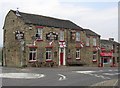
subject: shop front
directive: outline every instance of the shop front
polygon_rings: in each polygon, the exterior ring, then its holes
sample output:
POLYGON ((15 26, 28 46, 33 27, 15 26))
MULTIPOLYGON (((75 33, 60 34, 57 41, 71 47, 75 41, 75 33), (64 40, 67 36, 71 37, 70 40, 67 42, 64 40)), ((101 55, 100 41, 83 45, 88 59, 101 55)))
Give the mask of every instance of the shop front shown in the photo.
POLYGON ((114 65, 112 64, 116 64, 113 62, 115 62, 113 58, 113 56, 112 52, 101 52, 100 55, 101 56, 100 59, 100 67, 109 67, 114 65))

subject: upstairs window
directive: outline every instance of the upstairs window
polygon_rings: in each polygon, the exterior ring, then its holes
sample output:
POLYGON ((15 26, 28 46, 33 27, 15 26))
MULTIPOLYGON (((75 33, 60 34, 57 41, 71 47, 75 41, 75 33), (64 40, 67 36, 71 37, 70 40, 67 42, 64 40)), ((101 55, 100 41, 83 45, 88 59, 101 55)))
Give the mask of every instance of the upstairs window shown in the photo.
POLYGON ((43 30, 42 28, 37 28, 36 37, 36 39, 41 40, 42 40, 42 36, 43 30))
POLYGON ((74 30, 70 32, 70 41, 73 41, 71 42, 75 41, 76 32, 74 30))
POLYGON ((86 46, 90 46, 90 38, 88 36, 86 39, 86 46))
POLYGON ((76 41, 80 41, 80 32, 76 32, 76 41))
POLYGON ((96 46, 96 38, 93 38, 93 46, 96 46))
POLYGON ((64 41, 64 31, 62 29, 60 32, 60 41, 64 41))

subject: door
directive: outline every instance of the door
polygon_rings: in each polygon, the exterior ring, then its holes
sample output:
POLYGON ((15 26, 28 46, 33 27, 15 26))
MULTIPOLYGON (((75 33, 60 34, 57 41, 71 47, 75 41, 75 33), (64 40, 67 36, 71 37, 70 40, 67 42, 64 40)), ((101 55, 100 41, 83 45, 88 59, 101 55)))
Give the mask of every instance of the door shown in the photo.
POLYGON ((104 64, 103 59, 105 58, 101 58, 101 67, 103 67, 103 62, 104 64))
POLYGON ((64 48, 61 48, 60 53, 60 65, 63 65, 64 56, 63 49, 64 48))
POLYGON ((113 64, 111 65, 115 66, 115 57, 113 57, 113 64))

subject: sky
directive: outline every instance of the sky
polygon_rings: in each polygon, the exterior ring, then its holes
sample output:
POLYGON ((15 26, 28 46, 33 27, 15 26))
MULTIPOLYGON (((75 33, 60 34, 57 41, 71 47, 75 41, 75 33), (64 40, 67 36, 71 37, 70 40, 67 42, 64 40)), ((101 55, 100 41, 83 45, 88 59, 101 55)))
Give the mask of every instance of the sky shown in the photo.
POLYGON ((102 39, 107 39, 111 37, 118 41, 118 0, 0 0, 0 46, 3 46, 3 27, 6 14, 7 16, 8 11, 12 9, 13 10, 17 10, 15 9, 19 8, 19 11, 27 13, 37 14, 41 15, 48 16, 56 18, 70 20, 80 26, 80 27, 90 29, 95 32, 99 34, 99 36, 100 34, 102 39))

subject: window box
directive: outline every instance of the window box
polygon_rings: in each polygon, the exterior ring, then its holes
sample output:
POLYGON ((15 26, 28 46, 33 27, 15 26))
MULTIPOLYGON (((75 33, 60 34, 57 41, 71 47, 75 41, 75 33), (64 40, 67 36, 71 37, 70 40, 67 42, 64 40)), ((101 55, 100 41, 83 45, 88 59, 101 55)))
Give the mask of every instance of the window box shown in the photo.
POLYGON ((76 58, 76 60, 82 60, 80 58, 76 58))
POLYGON ((29 63, 33 63, 37 62, 37 60, 29 60, 29 63))
POLYGON ((96 58, 95 60, 92 60, 92 62, 97 62, 96 58))
POLYGON ((46 62, 52 62, 52 59, 47 59, 46 62))
POLYGON ((37 42, 44 41, 41 39, 36 39, 37 42))

